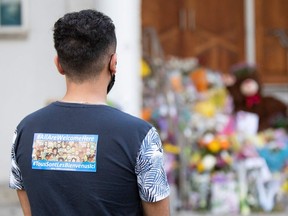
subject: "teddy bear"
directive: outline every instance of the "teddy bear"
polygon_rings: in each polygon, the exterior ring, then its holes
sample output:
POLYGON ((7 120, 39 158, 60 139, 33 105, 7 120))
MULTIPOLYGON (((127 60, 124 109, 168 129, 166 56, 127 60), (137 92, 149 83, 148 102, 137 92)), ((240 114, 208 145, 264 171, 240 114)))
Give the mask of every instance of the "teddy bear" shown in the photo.
POLYGON ((284 127, 286 130, 288 126, 287 122, 288 122, 287 112, 288 108, 287 104, 272 96, 264 96, 262 93, 262 84, 256 67, 246 64, 237 64, 231 67, 231 73, 223 75, 223 80, 229 93, 232 98, 233 104, 233 112, 236 113, 239 111, 243 111, 257 114, 259 118, 259 122, 258 129, 259 132, 269 128, 284 127))

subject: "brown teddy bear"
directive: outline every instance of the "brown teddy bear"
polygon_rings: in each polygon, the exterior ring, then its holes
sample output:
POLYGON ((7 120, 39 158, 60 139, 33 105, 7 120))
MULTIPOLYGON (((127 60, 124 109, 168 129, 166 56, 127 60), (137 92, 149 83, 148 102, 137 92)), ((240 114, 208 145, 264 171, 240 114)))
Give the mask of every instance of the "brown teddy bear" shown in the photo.
POLYGON ((288 125, 287 105, 281 101, 272 96, 263 96, 261 92, 262 90, 262 86, 259 77, 257 73, 256 67, 250 66, 246 64, 238 64, 233 66, 231 70, 231 74, 223 75, 224 82, 233 100, 233 110, 235 114, 239 111, 244 111, 254 113, 259 116, 259 121, 258 132, 269 128, 282 127, 287 129, 288 125))

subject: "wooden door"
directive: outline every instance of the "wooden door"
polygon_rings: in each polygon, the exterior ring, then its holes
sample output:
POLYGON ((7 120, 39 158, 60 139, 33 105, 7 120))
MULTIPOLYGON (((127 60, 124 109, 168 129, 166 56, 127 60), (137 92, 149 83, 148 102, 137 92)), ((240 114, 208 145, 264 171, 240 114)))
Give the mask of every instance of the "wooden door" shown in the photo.
POLYGON ((142 0, 142 30, 144 34, 149 34, 155 39, 154 33, 158 34, 156 39, 159 39, 159 43, 163 51, 166 56, 172 55, 179 56, 181 49, 179 49, 180 38, 181 36, 179 30, 179 0, 142 0))
POLYGON ((197 57, 202 65, 221 72, 228 72, 230 67, 234 64, 244 61, 244 23, 243 0, 154 0, 142 0, 142 27, 153 26, 157 31, 159 39, 164 51, 164 55, 175 55, 179 57, 197 57))
POLYGON ((201 64, 215 70, 219 70, 221 72, 228 72, 231 66, 236 63, 244 61, 244 23, 243 0, 186 0, 183 7, 187 8, 188 18, 188 23, 186 31, 183 31, 183 38, 181 47, 183 48, 182 52, 184 57, 190 56, 192 55, 199 58, 201 64))
POLYGON ((256 60, 258 68, 259 73, 261 74, 261 78, 264 83, 288 83, 288 0, 255 0, 256 28, 256 60))

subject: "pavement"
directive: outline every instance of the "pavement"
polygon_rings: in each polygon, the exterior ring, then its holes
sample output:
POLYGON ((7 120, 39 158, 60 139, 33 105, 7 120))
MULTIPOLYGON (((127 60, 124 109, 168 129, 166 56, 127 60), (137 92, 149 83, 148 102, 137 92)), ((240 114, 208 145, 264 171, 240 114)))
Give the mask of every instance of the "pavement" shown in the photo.
MULTIPOLYGON (((0 216, 23 216, 22 210, 18 201, 17 194, 16 196, 16 191, 13 190, 8 188, 8 183, 4 185, 0 185, 0 216)), ((178 212, 174 212, 170 215, 173 216, 241 216, 239 215, 233 215, 229 214, 225 215, 213 215, 210 213, 201 213, 189 211, 180 211, 178 212)), ((248 216, 287 216, 288 212, 286 212, 281 213, 272 213, 251 214, 248 216)))
POLYGON ((7 184, 1 185, 0 186, 0 216, 23 216, 22 210, 19 204, 17 196, 15 191, 9 188, 8 187, 8 182, 7 184))

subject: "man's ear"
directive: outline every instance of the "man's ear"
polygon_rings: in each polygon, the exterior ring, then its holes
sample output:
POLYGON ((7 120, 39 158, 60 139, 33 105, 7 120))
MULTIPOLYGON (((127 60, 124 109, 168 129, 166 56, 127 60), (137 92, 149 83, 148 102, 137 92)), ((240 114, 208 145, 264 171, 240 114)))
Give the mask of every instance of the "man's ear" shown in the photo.
POLYGON ((57 68, 57 69, 61 75, 65 75, 65 73, 59 61, 59 57, 56 55, 54 59, 54 62, 57 68))
POLYGON ((111 57, 111 59, 109 65, 109 69, 111 72, 113 76, 116 72, 117 60, 117 55, 115 52, 111 57))

